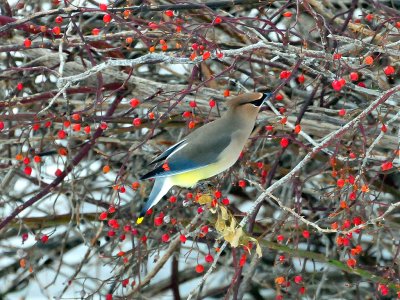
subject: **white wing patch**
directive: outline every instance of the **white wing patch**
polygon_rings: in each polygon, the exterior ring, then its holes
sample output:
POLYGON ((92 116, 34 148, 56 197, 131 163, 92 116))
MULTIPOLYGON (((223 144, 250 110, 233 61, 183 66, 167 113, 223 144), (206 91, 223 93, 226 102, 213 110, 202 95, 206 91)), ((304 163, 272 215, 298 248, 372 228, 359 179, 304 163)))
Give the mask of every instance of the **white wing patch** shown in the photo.
POLYGON ((166 159, 169 159, 167 158, 173 155, 177 152, 184 148, 184 147, 188 145, 188 143, 184 143, 180 145, 171 153, 170 153, 166 159))

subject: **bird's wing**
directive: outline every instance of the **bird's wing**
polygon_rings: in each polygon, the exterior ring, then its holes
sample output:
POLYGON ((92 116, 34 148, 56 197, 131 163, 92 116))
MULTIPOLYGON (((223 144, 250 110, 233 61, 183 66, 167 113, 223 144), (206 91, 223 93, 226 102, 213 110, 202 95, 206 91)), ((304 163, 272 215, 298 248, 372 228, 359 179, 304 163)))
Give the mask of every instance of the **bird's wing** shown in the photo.
POLYGON ((149 165, 152 165, 161 161, 168 157, 171 153, 179 147, 186 139, 184 139, 173 145, 167 149, 161 154, 154 159, 149 165))
POLYGON ((226 135, 217 134, 201 139, 197 138, 203 134, 203 127, 207 126, 208 123, 194 132, 183 141, 166 150, 166 152, 169 151, 168 155, 161 154, 165 160, 165 165, 158 166, 158 167, 141 177, 141 179, 169 176, 178 174, 204 167, 216 162, 218 157, 231 142, 232 134, 228 131, 226 135))

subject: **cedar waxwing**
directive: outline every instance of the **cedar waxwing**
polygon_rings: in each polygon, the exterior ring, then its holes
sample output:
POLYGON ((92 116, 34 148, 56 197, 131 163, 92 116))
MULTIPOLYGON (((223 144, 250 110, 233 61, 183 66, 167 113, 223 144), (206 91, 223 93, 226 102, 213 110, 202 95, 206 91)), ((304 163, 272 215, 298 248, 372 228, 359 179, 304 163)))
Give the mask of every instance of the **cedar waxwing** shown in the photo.
POLYGON ((214 176, 224 171, 233 165, 238 159, 254 127, 257 115, 261 106, 271 95, 270 93, 256 93, 242 94, 227 101, 228 109, 221 118, 208 123, 197 129, 188 135, 182 140, 169 148, 149 164, 161 163, 158 167, 141 177, 141 179, 155 178, 155 183, 147 201, 141 211, 140 216, 137 220, 137 224, 141 223, 146 212, 148 210, 159 202, 166 193, 174 186, 186 187, 186 188, 194 186, 198 181, 214 176))

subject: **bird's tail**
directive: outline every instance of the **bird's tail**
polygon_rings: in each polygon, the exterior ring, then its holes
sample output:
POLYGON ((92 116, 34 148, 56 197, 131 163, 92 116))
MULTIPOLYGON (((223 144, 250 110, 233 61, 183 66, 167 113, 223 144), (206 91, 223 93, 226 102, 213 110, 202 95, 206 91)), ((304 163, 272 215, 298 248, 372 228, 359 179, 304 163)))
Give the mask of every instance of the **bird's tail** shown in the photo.
POLYGON ((138 224, 140 224, 143 220, 144 216, 148 210, 159 202, 162 198, 169 190, 173 185, 171 183, 168 177, 158 177, 160 178, 156 178, 151 192, 145 204, 140 213, 140 215, 136 222, 138 224))

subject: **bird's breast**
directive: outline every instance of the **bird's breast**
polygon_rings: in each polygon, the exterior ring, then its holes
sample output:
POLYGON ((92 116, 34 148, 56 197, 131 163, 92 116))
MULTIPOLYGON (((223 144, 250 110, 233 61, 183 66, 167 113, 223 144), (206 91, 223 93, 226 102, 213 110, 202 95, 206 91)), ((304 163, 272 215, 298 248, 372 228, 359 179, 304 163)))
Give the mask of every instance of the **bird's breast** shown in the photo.
POLYGON ((211 164, 207 166, 186 172, 178 174, 171 176, 171 183, 178 186, 185 187, 191 187, 195 185, 199 181, 208 178, 212 177, 222 172, 228 168, 222 164, 217 162, 218 163, 211 164))

